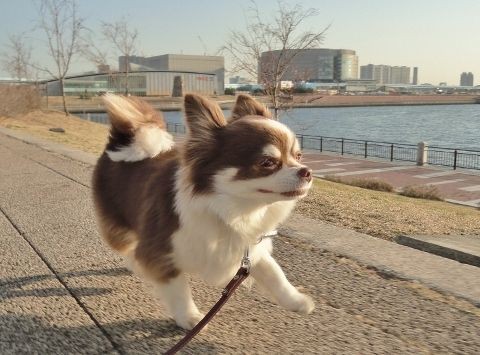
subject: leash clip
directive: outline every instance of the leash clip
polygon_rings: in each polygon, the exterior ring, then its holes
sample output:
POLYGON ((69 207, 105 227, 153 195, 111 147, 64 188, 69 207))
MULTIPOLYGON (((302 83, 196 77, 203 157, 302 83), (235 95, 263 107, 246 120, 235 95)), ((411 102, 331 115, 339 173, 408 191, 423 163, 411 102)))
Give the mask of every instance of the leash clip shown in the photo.
POLYGON ((248 275, 249 272, 250 274, 251 262, 249 256, 249 247, 246 247, 243 258, 242 259, 241 263, 241 267, 245 269, 248 275))

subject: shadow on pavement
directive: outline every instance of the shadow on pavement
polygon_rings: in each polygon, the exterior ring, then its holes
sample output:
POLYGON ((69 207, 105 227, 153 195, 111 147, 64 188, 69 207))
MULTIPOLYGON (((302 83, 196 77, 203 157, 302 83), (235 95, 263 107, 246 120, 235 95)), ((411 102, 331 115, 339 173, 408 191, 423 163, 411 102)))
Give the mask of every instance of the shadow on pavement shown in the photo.
MULTIPOLYGON (((104 328, 114 341, 114 345, 103 335, 96 325, 64 327, 54 323, 50 324, 43 318, 31 316, 7 314, 0 316, 0 325, 2 329, 0 333, 0 353, 7 353, 98 353, 111 353, 118 352, 123 353, 150 354, 164 352, 172 346, 184 335, 184 331, 177 327, 173 321, 163 320, 142 320, 114 322, 104 325, 104 328)), ((204 341, 193 340, 183 353, 204 353, 213 354, 217 353, 214 345, 204 341)))
MULTIPOLYGON (((113 277, 118 276, 131 275, 131 273, 128 269, 124 268, 114 268, 110 269, 97 269, 60 273, 56 274, 62 279, 73 277, 98 276, 111 276, 113 277)), ((42 281, 48 279, 56 279, 55 275, 49 274, 43 274, 41 275, 36 275, 14 278, 0 279, 0 287, 5 288, 24 286, 33 283, 42 281)))

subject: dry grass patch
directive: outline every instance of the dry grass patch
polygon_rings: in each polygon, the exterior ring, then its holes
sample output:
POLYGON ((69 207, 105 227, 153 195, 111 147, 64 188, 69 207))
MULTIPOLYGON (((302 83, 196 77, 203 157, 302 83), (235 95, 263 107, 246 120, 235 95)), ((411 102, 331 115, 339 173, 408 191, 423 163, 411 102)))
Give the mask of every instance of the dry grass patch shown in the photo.
POLYGON ((357 178, 349 180, 344 180, 339 177, 332 175, 327 175, 322 179, 333 182, 345 184, 362 188, 371 190, 387 192, 393 192, 394 190, 393 186, 386 182, 381 180, 375 179, 369 178, 371 179, 365 178, 357 178))
POLYGON ((41 110, 37 110, 27 114, 10 117, 0 116, 0 125, 11 129, 23 131, 33 135, 89 152, 99 154, 103 151, 108 137, 108 126, 83 120, 75 116, 65 116, 65 114, 57 111, 41 110), (60 127, 64 129, 66 133, 58 133, 49 131, 49 128, 60 127))
POLYGON ((394 194, 368 190, 322 180, 316 179, 312 190, 307 197, 298 204, 297 211, 309 217, 385 239, 391 239, 400 234, 430 234, 434 235, 451 234, 480 235, 480 212, 472 208, 450 204, 445 202, 414 199, 394 194))
POLYGON ((402 189, 399 193, 401 195, 414 198, 418 198, 432 200, 437 201, 441 201, 445 200, 441 196, 439 190, 434 186, 429 186, 423 185, 421 186, 407 186, 402 189))
POLYGON ((0 117, 3 116, 11 117, 20 114, 24 114, 32 110, 39 109, 40 107, 40 97, 38 89, 34 86, 28 85, 2 85, 0 88, 0 117))

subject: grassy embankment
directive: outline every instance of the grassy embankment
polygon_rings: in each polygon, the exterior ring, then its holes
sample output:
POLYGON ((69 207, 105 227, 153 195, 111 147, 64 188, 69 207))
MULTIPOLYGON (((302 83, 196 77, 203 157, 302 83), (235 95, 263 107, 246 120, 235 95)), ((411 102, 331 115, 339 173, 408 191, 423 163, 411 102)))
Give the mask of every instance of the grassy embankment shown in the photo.
MULTIPOLYGON (((387 192, 373 191, 329 181, 317 179, 310 195, 298 204, 297 211, 309 217, 330 223, 335 225, 342 226, 385 239, 391 239, 400 233, 429 234, 469 234, 480 235, 480 212, 475 209, 437 201, 430 201, 410 198, 387 192)), ((108 133, 107 126, 82 120, 73 116, 67 117, 62 113, 53 111, 35 111, 14 118, 0 117, 0 125, 9 128, 22 131, 92 153, 99 154, 103 149, 108 133), (48 130, 53 127, 61 127, 65 129, 65 133, 55 133, 48 130)))

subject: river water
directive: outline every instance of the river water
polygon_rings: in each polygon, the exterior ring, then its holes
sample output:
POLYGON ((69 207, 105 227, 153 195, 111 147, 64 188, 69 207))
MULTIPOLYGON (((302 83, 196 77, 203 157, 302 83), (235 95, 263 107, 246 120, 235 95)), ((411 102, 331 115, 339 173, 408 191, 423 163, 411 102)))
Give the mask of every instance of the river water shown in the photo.
MULTIPOLYGON (((470 104, 472 105, 443 105, 409 106, 358 107, 332 108, 297 108, 281 114, 280 120, 292 128, 296 133, 312 135, 400 143, 416 144, 422 140, 433 146, 452 148, 480 150, 480 105, 470 104)), ((183 123, 182 112, 164 112, 165 120, 174 123, 183 123)), ((89 114, 92 120, 105 122, 105 114, 89 114)), ((229 116, 229 111, 224 113, 229 116)))

